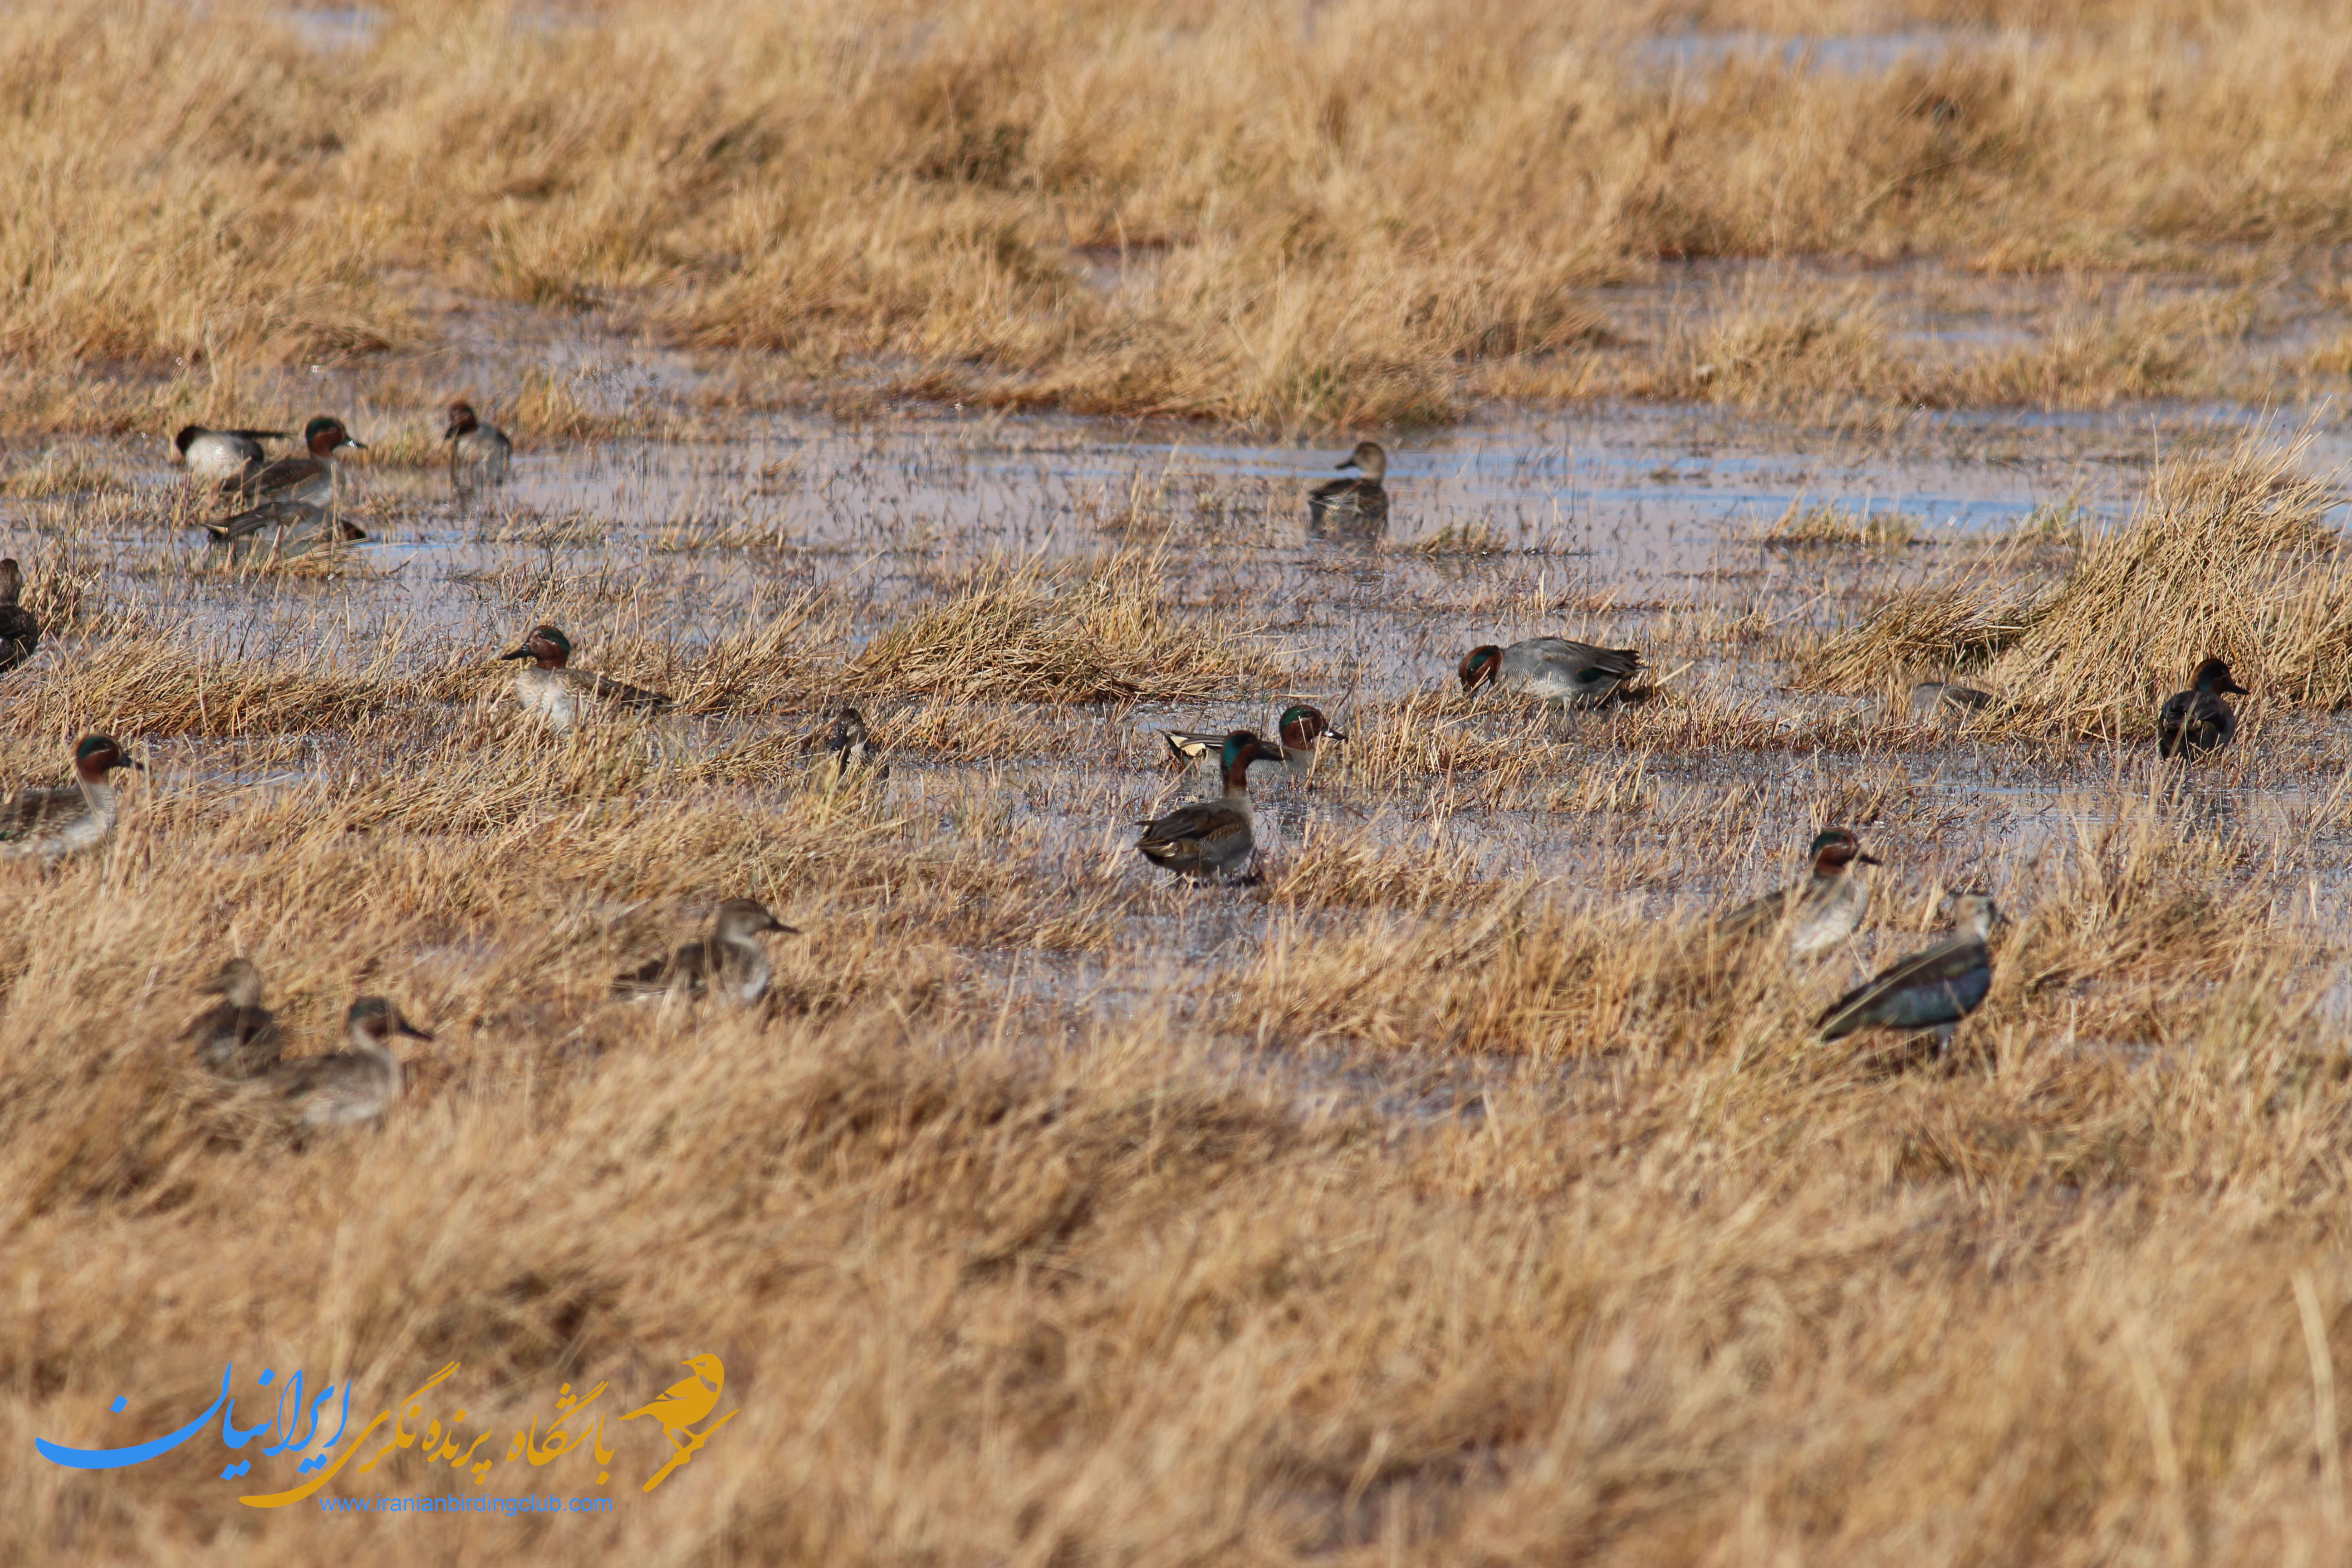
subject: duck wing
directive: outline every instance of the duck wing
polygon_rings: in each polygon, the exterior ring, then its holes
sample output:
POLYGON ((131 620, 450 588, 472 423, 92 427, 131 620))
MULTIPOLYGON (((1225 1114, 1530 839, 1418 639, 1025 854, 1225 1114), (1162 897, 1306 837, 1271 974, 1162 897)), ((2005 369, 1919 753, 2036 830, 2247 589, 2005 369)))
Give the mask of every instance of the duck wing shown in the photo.
POLYGON ((325 461, 307 455, 279 458, 247 474, 220 481, 218 494, 249 500, 307 483, 328 475, 331 471, 325 461))
POLYGON ((0 670, 5 670, 30 658, 38 647, 41 628, 38 622, 29 612, 16 605, 0 605, 0 670))
POLYGON ((1973 936, 1954 936, 1896 963, 1834 1003, 1816 1021, 1823 1040, 1833 1040, 1865 1027, 1919 1027, 1957 1022, 1981 1003, 1990 987, 1990 960, 1985 942, 1973 936))
POLYGON ((1220 752, 1225 737, 1223 733, 1165 731, 1160 732, 1174 759, 1181 763, 1194 762, 1220 752))
POLYGON ((1642 668, 1641 655, 1635 649, 1613 649, 1558 637, 1539 637, 1520 642, 1509 651, 1528 650, 1528 657, 1571 668, 1581 680, 1601 676, 1619 681, 1629 679, 1642 668))
POLYGON ((1246 852, 1253 840, 1251 819, 1240 810, 1221 801, 1188 805, 1141 825, 1145 831, 1137 845, 1138 851, 1156 863, 1181 872, 1225 863, 1246 852))
POLYGON ((599 700, 629 708, 656 710, 669 708, 673 701, 668 696, 630 685, 595 672, 574 672, 599 700))
POLYGON ((314 504, 288 500, 265 502, 215 523, 204 524, 213 542, 228 542, 250 537, 270 528, 296 530, 321 523, 326 509, 314 504))
POLYGON ((1388 499, 1381 482, 1368 479, 1344 479, 1327 481, 1311 489, 1307 499, 1311 521, 1318 522, 1376 521, 1384 519, 1388 510, 1388 499))
POLYGON ((1714 919, 1710 924, 1719 938, 1727 940, 1743 940, 1766 933, 1776 928, 1793 907, 1792 889, 1776 889, 1753 898, 1714 919))
POLYGON ((48 787, 28 785, 0 809, 0 840, 27 837, 61 826, 86 813, 89 804, 78 786, 48 787))
POLYGON ((718 970, 719 955, 713 951, 715 944, 706 938, 681 946, 668 958, 654 960, 615 979, 614 989, 617 995, 648 996, 676 990, 697 995, 705 991, 710 975, 718 970))

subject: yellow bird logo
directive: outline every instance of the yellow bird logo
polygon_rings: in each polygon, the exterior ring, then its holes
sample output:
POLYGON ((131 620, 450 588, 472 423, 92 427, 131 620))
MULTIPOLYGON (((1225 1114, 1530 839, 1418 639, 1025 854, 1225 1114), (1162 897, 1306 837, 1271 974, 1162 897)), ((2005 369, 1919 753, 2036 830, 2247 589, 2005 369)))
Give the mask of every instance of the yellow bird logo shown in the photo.
POLYGON ((703 1352, 680 1363, 697 1375, 674 1384, 655 1400, 621 1418, 625 1422, 649 1415, 662 1426, 670 1440, 690 1449, 700 1444, 688 1429, 711 1414, 719 1399, 725 1378, 724 1365, 719 1356, 703 1352))

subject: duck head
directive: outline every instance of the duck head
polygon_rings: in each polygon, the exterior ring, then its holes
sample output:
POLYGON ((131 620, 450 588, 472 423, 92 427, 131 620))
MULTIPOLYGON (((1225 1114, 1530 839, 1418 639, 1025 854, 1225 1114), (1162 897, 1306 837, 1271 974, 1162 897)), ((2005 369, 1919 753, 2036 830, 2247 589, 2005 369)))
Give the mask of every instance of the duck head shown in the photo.
POLYGON ((339 419, 322 416, 310 420, 305 428, 305 444, 311 456, 321 458, 344 447, 365 450, 364 445, 352 437, 339 419))
POLYGON ((1499 675, 1501 650, 1494 645, 1481 645, 1471 649, 1460 661, 1457 673, 1465 695, 1475 691, 1481 683, 1495 680, 1499 675))
POLYGON ((1283 744, 1293 749, 1312 750, 1319 737, 1345 742, 1348 736, 1331 728, 1324 714, 1312 705, 1293 705, 1284 711, 1278 722, 1278 732, 1283 744))
POLYGON ((538 668, 565 668, 572 649, 565 635, 558 627, 543 625, 534 628, 526 637, 521 647, 499 656, 501 660, 530 658, 538 668))
POLYGON ((1856 837, 1851 831, 1841 827, 1831 827, 1819 834, 1809 847, 1815 876, 1830 876, 1841 874, 1850 863, 1858 862, 1867 865, 1883 864, 1879 859, 1863 852, 1856 837))
POLYGON ((188 450, 194 441, 206 433, 204 427, 193 425, 189 425, 181 428, 173 437, 173 446, 184 462, 188 450))
POLYGON ((2001 917, 1990 894, 1979 889, 1966 889, 1949 893, 1946 901, 1951 914, 1957 932, 1984 941, 2001 917))
POLYGON ((1234 731, 1228 733, 1222 752, 1223 773, 1229 785, 1244 783, 1248 765, 1253 762, 1265 761, 1279 763, 1286 761, 1279 746, 1266 742, 1251 731, 1234 731))
POLYGON ((1384 478, 1386 463, 1385 450, 1379 443, 1367 440, 1359 443, 1349 457, 1336 466, 1341 469, 1360 469, 1366 478, 1378 481, 1384 478))
POLYGON ((747 899, 732 899, 719 905, 715 924, 715 933, 720 941, 733 941, 766 932, 797 933, 797 930, 779 921, 759 902, 747 899))
POLYGON ((2247 689, 2236 683, 2226 663, 2218 658, 2208 658, 2198 666, 2192 677, 2192 688, 2197 691, 2209 694, 2231 693, 2251 695, 2247 689))
POLYGON ((115 739, 100 734, 93 734, 82 740, 76 748, 75 773, 82 782, 95 785, 102 783, 110 772, 116 768, 126 767, 142 770, 144 765, 127 757, 115 739))
POLYGON ((354 1044, 364 1048, 371 1047, 388 1050, 391 1037, 395 1034, 431 1043, 435 1037, 409 1023, 392 1002, 381 996, 363 996, 355 1000, 347 1016, 347 1027, 354 1044))
POLYGON ((446 425, 442 439, 446 441, 473 431, 479 427, 478 416, 470 403, 461 399, 453 401, 447 406, 446 412, 446 425))
POLYGON ((19 563, 12 557, 0 559, 0 605, 16 605, 21 593, 23 578, 19 563))
POLYGON ((226 962, 213 978, 201 988, 203 994, 221 995, 232 1005, 246 1009, 257 1009, 261 1006, 264 992, 263 978, 258 967, 247 958, 236 957, 226 962))

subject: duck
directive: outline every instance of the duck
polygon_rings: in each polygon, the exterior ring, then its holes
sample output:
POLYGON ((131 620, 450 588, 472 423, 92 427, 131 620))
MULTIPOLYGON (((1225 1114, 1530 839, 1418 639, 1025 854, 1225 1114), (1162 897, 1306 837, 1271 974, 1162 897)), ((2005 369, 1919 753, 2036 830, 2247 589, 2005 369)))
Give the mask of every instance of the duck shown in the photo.
POLYGON ((453 489, 463 490, 477 483, 503 484, 509 474, 512 445, 505 433, 497 426, 481 421, 470 403, 461 399, 450 402, 446 409, 446 426, 442 439, 451 445, 450 468, 453 489))
POLYGON ((177 457, 193 479, 239 480, 260 470, 268 461, 262 441, 285 439, 287 432, 277 430, 215 429, 191 425, 182 427, 173 438, 177 457))
POLYGON ((1989 707, 1994 700, 1991 693, 1956 683, 1929 681, 1918 683, 1911 689, 1908 706, 1914 721, 1931 725, 1957 727, 1989 707))
POLYGON ((1990 989, 1991 962, 1987 941, 2000 915, 1991 897, 1981 890, 1956 892, 1949 900, 1955 929, 1949 936, 1884 969, 1870 981, 1842 996, 1821 1015, 1815 1025, 1823 1041, 1834 1041, 1865 1028, 1883 1028, 1916 1034, 1934 1029, 1936 1054, 1943 1053, 1957 1025, 1981 1004, 1990 989))
POLYGON ((1347 742, 1348 737, 1331 727, 1325 715, 1313 705, 1297 704, 1286 709, 1277 721, 1277 733, 1286 765, 1293 777, 1303 783, 1309 777, 1317 762, 1318 741, 1347 742))
POLYGON ((27 662, 37 649, 42 629, 37 618, 19 603, 23 583, 22 569, 13 557, 0 558, 0 673, 27 662))
POLYGON ((79 742, 75 755, 75 784, 62 787, 26 786, 0 810, 0 858, 38 858, 48 863, 102 844, 116 826, 120 808, 109 776, 117 768, 144 769, 142 764, 129 758, 113 738, 94 733, 79 742))
POLYGON ((331 505, 336 498, 339 470, 334 454, 344 448, 365 449, 364 444, 351 436, 340 419, 321 415, 310 420, 304 432, 305 456, 284 458, 247 473, 224 480, 218 488, 220 494, 252 503, 277 500, 293 500, 331 505))
POLYGON ((2194 670, 2189 689, 2166 700, 2159 713, 2159 755, 2165 758, 2196 759, 2225 747, 2236 733, 2237 719, 2222 694, 2252 694, 2235 681, 2226 663, 2217 658, 2207 658, 2194 670))
POLYGON ((205 525, 210 548, 225 552, 231 563, 242 563, 256 555, 283 560, 298 558, 331 543, 356 542, 368 539, 365 530, 331 513, 330 504, 281 500, 265 502, 222 522, 205 525))
POLYGON ((530 660, 518 672, 514 689, 522 707, 559 732, 568 731, 597 711, 622 709, 656 712, 672 706, 672 700, 666 695, 634 687, 597 673, 567 668, 572 648, 563 631, 544 624, 531 630, 520 647, 500 656, 501 660, 530 660))
POLYGON ((1484 684, 1577 707, 1598 707, 1614 699, 1643 667, 1637 650, 1606 648, 1567 639, 1546 637, 1523 640, 1502 649, 1491 644, 1474 647, 1461 659, 1457 671, 1465 697, 1484 684))
POLYGON ((1384 448, 1376 441, 1360 441, 1349 456, 1335 466, 1341 470, 1359 469, 1361 478, 1328 480, 1310 490, 1307 499, 1311 527, 1379 526, 1386 520, 1390 501, 1383 486, 1387 460, 1384 448))
POLYGON ((772 972, 765 949, 754 938, 763 933, 798 934, 797 929, 783 923, 756 900, 739 897, 720 904, 709 935, 679 947, 669 958, 654 960, 615 979, 614 994, 646 1000, 673 994, 697 999, 709 994, 724 994, 743 1005, 756 1004, 766 995, 772 972))
POLYGON ((1281 746, 1264 742, 1251 731, 1236 730, 1226 735, 1220 753, 1224 790, 1222 800, 1185 805, 1159 817, 1136 824, 1145 830, 1135 848, 1155 864, 1185 876, 1230 875, 1235 868, 1246 867, 1255 848, 1254 817, 1247 785, 1247 769, 1254 761, 1286 762, 1281 746))
POLYGON ((889 766, 871 742, 861 712, 854 706, 842 705, 832 713, 829 729, 806 737, 801 747, 805 753, 821 748, 824 755, 821 766, 829 773, 831 782, 842 782, 854 773, 863 773, 878 783, 889 777, 889 766))
POLYGON ((320 1129, 379 1121, 405 1090, 405 1071, 390 1046, 394 1034, 430 1043, 435 1036, 410 1024, 393 1003, 382 996, 362 996, 354 1001, 345 1019, 351 1049, 279 1063, 269 1076, 279 1095, 295 1109, 303 1128, 320 1129))
POLYGON ((257 966, 245 957, 232 957, 202 989, 223 999, 194 1020, 185 1033, 201 1065, 221 1077, 242 1079, 267 1076, 279 1062, 282 1041, 278 1025, 263 1003, 263 977, 257 966))
POLYGON ((1786 889, 1769 892, 1743 903, 1712 921, 1713 931, 1724 941, 1746 941, 1777 931, 1784 932, 1788 959, 1796 963, 1819 955, 1853 933, 1866 912, 1871 896, 1867 880, 1850 872, 1851 865, 1881 865, 1877 858, 1864 852, 1855 835, 1844 827, 1829 827, 1815 837, 1808 850, 1811 869, 1806 879, 1786 889))

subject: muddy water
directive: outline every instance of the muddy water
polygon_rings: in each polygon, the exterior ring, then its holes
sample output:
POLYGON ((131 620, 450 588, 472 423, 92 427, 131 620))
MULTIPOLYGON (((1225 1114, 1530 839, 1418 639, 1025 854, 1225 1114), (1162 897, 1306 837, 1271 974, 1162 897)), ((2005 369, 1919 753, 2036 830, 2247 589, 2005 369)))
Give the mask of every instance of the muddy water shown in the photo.
MULTIPOLYGON (((1689 629, 1746 618, 1782 628, 1841 624, 1876 595, 1934 572, 1956 544, 2019 529, 2064 505, 2091 526, 2126 515, 2158 449, 2231 440, 2244 417, 2210 409, 2099 417, 1924 416, 1893 438, 1813 445, 1710 411, 1638 408, 1499 416, 1397 443, 1388 480, 1395 511, 1378 537, 1311 535, 1300 497, 1332 472, 1339 449, 1065 418, 917 414, 862 426, 797 415, 737 419, 725 441, 523 443, 510 484, 476 498, 455 498, 446 471, 354 461, 352 508, 373 537, 353 552, 362 570, 325 583, 227 578, 163 566, 201 562, 200 537, 162 524, 173 479, 149 445, 98 452, 153 502, 100 530, 112 592, 194 617, 194 634, 247 655, 339 626, 354 663, 373 658, 388 627, 406 659, 511 647, 550 573, 599 581, 654 633, 685 645, 741 628, 755 596, 778 585, 840 585, 857 606, 852 644, 937 596, 959 571, 992 554, 1067 561, 1125 544, 1158 552, 1182 612, 1216 618, 1277 648, 1296 684, 1210 709, 1147 706, 1116 715, 1109 738, 1034 762, 954 766, 901 751, 894 762, 894 810, 945 823, 987 796, 1044 879, 1162 880, 1129 852, 1134 817, 1207 789, 1206 774, 1171 774, 1151 730, 1259 724, 1293 693, 1321 702, 1343 731, 1364 710, 1447 682, 1465 647, 1551 632, 1633 647, 1666 643, 1681 693, 1789 729, 1886 726, 1871 702, 1787 692, 1779 663, 1689 629), (1819 504, 1905 519, 1908 541, 1894 547, 1775 548, 1757 536, 1790 510, 1819 504)), ((2038 852, 2165 786, 2145 759, 2095 747, 2064 759, 1959 743, 1675 751, 1628 744, 1609 721, 1497 716, 1491 731, 1559 748, 1550 790, 1489 795, 1475 776, 1443 776, 1399 792, 1360 788, 1342 766, 1309 792, 1276 779, 1263 793, 1278 854, 1328 835, 1448 855, 1482 880, 1534 875, 1570 895, 1664 913, 1702 906, 1784 879, 1822 801, 1877 839, 1907 923, 1936 884, 2017 881, 2038 852), (1571 810, 1581 787, 1614 804, 1571 810)), ((1028 991, 1085 1012, 1124 1006, 1187 967, 1244 963, 1275 926, 1339 929, 1362 912, 1276 910, 1244 894, 1209 892, 1130 907, 1118 962, 1074 954, 974 955, 1028 991)), ((2260 837, 2290 833, 2326 792, 2306 773, 2250 763, 2206 796, 2218 828, 2260 837)), ((267 789, 305 776, 331 737, 253 761, 235 747, 183 747, 177 775, 267 789)), ((614 405, 675 398, 691 372, 651 353, 571 364, 582 385, 614 405)), ((52 504, 5 503, 0 546, 36 559, 52 504)), ((2338 745, 2327 721, 2284 718, 2304 753, 2338 745)), ((2352 458, 2352 439, 2323 430, 2308 461, 2324 472, 2352 458)), ((2345 868, 2315 868, 2315 887, 2340 892, 2345 868)), ((891 707, 869 710, 887 748, 891 707)), ((769 720, 719 721, 730 736, 769 720)))

